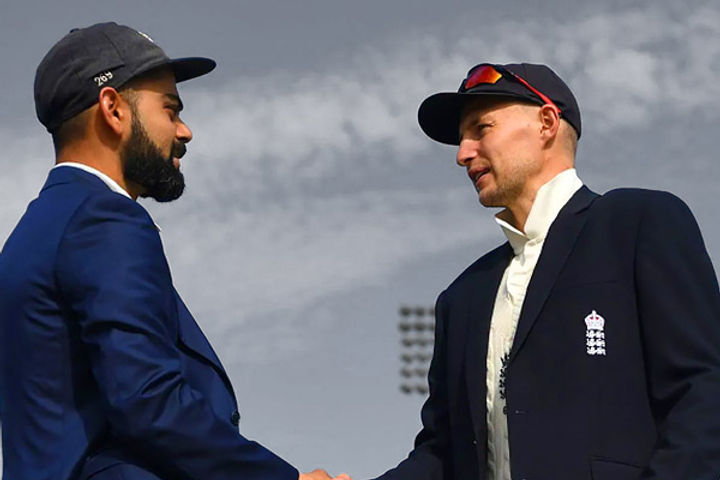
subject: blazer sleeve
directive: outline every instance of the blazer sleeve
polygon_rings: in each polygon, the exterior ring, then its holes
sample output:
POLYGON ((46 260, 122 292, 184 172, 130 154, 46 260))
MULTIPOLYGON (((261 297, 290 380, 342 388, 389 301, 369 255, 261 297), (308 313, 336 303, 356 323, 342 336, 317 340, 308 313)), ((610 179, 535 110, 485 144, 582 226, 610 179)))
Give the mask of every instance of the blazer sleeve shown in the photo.
POLYGON ((647 467, 643 474, 642 479, 716 479, 720 468, 720 298, 716 276, 696 222, 687 206, 678 198, 666 193, 657 193, 654 199, 646 204, 639 228, 636 255, 636 289, 651 406, 657 427, 658 440, 647 467))
POLYGON ((428 374, 429 388, 429 396, 421 409, 421 418, 423 427, 416 438, 414 448, 406 459, 395 468, 388 471, 377 479, 382 480, 452 480, 453 476, 450 470, 450 459, 448 454, 450 430, 449 425, 447 381, 445 376, 447 356, 447 318, 445 304, 445 291, 438 298, 435 309, 435 328, 434 351, 428 374))
POLYGON ((113 193, 89 197, 76 212, 66 229, 56 260, 56 280, 74 328, 78 328, 113 433, 133 449, 176 478, 233 479, 277 479, 298 480, 296 469, 260 445, 243 437, 228 420, 219 418, 201 392, 191 387, 183 378, 180 354, 175 343, 177 336, 177 313, 169 270, 157 230, 146 211, 137 203, 113 193))

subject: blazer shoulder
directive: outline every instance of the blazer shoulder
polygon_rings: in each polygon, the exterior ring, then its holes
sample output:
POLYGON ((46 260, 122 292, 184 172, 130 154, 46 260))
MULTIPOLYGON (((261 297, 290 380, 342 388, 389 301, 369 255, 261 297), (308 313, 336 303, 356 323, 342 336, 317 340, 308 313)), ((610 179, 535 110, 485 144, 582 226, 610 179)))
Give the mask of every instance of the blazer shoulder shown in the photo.
POLYGON ((595 204, 601 208, 618 207, 631 210, 639 208, 643 210, 649 207, 654 208, 661 208, 664 206, 687 206, 684 201, 672 193, 666 191, 637 188, 619 188, 608 191, 598 198, 595 204))
POLYGON ((604 225, 610 225, 610 229, 627 228, 637 229, 642 228, 659 229, 667 235, 697 223, 691 210, 684 201, 672 193, 665 191, 635 188, 620 188, 609 191, 596 199, 591 208, 590 213, 591 222, 599 222, 604 225))
POLYGON ((512 249, 507 241, 499 246, 487 253, 478 259, 469 266, 449 284, 446 290, 450 292, 466 282, 470 277, 479 272, 495 270, 500 264, 506 265, 509 261, 512 254, 512 249))
POLYGON ((137 202, 125 196, 109 190, 105 191, 92 190, 94 191, 87 191, 80 202, 78 202, 69 223, 75 225, 82 224, 88 221, 96 222, 113 221, 126 222, 139 225, 149 226, 156 228, 154 222, 145 208, 137 202))
POLYGON ((61 218, 71 222, 88 214, 101 215, 114 212, 120 216, 143 219, 152 224, 150 216, 140 204, 126 196, 111 190, 98 177, 84 171, 68 167, 51 170, 48 178, 38 197, 30 204, 30 210, 34 211, 36 216, 51 218, 61 218))

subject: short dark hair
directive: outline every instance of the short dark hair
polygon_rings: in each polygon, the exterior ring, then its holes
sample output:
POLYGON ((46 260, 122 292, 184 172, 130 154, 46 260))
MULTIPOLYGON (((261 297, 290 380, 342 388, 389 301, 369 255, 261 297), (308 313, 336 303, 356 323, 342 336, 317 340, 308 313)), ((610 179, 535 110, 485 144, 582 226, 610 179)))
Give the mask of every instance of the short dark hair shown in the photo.
POLYGON ((62 123, 56 130, 52 132, 52 140, 56 155, 57 156, 65 146, 73 141, 82 137, 85 133, 87 129, 88 118, 87 109, 62 123))
POLYGON ((577 149, 579 140, 577 132, 573 126, 569 122, 565 122, 566 126, 566 130, 564 140, 569 151, 575 156, 577 152, 577 149))
MULTIPOLYGON (((91 107, 62 123, 56 130, 51 133, 54 149, 57 156, 66 145, 81 138, 86 134, 89 120, 88 113, 91 107)), ((133 107, 136 107, 137 97, 136 91, 132 87, 132 81, 131 83, 117 91, 121 97, 133 107)))

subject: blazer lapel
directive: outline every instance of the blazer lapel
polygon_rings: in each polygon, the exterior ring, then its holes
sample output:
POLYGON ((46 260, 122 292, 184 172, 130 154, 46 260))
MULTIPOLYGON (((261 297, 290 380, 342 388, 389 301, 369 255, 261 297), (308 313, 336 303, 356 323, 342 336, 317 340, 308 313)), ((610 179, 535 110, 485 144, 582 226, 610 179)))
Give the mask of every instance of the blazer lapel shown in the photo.
POLYGON ((483 262, 481 267, 474 271, 464 284, 464 290, 457 297, 467 301, 464 310, 467 327, 465 355, 465 372, 472 419, 475 426, 475 431, 484 431, 486 398, 486 365, 489 331, 496 295, 504 272, 512 257, 512 249, 508 242, 494 252, 487 262, 483 262))
POLYGON ((519 320, 510 356, 511 362, 522 346, 534 323, 540 313, 551 290, 570 253, 587 218, 587 210, 592 201, 599 196, 584 186, 577 191, 560 212, 550 228, 537 264, 529 284, 519 320))
POLYGON ((211 347, 208 341, 196 323, 192 315, 189 311, 177 292, 175 290, 175 297, 178 309, 178 326, 179 340, 206 361, 218 369, 222 371, 222 366, 219 359, 211 347))
POLYGON ((229 378, 219 359, 212 348, 210 344, 177 292, 175 291, 175 297, 178 309, 178 339, 180 344, 184 346, 186 352, 192 352, 193 356, 201 359, 215 369, 234 397, 234 391, 229 378))

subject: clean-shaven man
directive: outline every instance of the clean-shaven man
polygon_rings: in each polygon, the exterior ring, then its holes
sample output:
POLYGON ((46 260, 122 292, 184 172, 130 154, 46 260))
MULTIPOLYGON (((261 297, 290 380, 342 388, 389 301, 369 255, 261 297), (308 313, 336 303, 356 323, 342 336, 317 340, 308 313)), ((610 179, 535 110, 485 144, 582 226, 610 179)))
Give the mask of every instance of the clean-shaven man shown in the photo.
POLYGON ((695 220, 686 205, 668 192, 621 188, 599 196, 583 185, 574 168, 576 146, 581 134, 580 108, 568 86, 547 66, 531 64, 480 64, 471 69, 457 93, 438 93, 427 98, 419 108, 419 122, 426 135, 439 142, 457 146, 457 164, 466 169, 483 206, 502 208, 495 218, 508 241, 470 265, 437 299, 435 350, 429 373, 430 395, 422 410, 423 427, 407 460, 381 477, 385 480, 638 480, 716 480, 720 474, 720 300, 716 277, 695 220))

